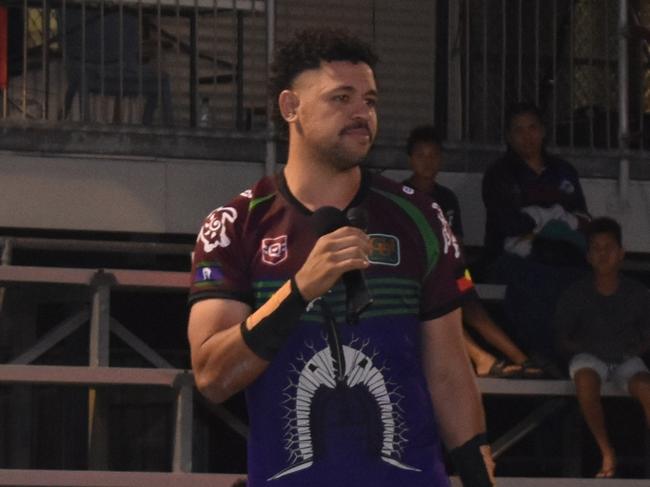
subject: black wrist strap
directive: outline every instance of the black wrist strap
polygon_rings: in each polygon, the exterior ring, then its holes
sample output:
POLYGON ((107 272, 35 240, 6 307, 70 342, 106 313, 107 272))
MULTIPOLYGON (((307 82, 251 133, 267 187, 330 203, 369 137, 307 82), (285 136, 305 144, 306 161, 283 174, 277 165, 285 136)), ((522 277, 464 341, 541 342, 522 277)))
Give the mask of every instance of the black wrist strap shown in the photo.
POLYGON ((254 353, 264 360, 271 361, 276 355, 298 323, 300 318, 306 307, 307 303, 299 292, 293 276, 290 280, 291 292, 277 307, 274 311, 264 318, 252 329, 248 329, 246 319, 241 323, 240 329, 244 342, 254 353))
POLYGON ((480 433, 460 446, 450 451, 450 455, 455 468, 459 475, 464 487, 492 487, 492 485, 480 447, 488 444, 485 433, 480 433))

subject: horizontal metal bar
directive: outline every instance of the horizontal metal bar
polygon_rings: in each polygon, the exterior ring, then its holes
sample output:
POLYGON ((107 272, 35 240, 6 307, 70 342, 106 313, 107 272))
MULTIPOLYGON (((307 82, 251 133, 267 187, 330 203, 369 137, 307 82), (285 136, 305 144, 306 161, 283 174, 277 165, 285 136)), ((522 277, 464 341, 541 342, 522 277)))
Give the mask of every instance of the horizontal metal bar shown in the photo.
POLYGON ((245 479, 245 474, 213 474, 150 472, 127 472, 93 471, 34 470, 22 469, 0 469, 0 486, 63 487, 137 487, 154 485, 158 487, 175 487, 179 486, 196 487, 232 487, 235 482, 240 479, 245 479))
MULTIPOLYGON (((513 477, 497 477, 497 485, 500 487, 647 487, 648 483, 648 479, 617 479, 561 478, 535 478, 513 477)), ((462 487, 459 477, 451 477, 451 487, 462 487)))
MULTIPOLYGON (((157 7, 159 5, 163 7, 175 7, 177 6, 189 8, 209 9, 213 10, 215 7, 221 10, 233 10, 245 12, 258 13, 265 12, 266 8, 266 2, 259 0, 159 0, 120 0, 119 3, 125 6, 130 5, 139 6, 137 5, 157 7)), ((67 0, 65 5, 82 4, 85 0, 67 0)), ((29 0, 28 3, 40 5, 40 2, 29 0)))
POLYGON ((484 300, 488 300, 499 301, 504 299, 505 297, 506 286, 498 284, 475 284, 476 290, 480 298, 484 300))
POLYGON ((157 288, 183 290, 189 288, 189 274, 184 272, 142 270, 116 269, 92 269, 22 266, 0 266, 0 284, 21 283, 62 284, 91 285, 95 277, 101 272, 105 275, 114 277, 113 287, 148 288, 157 288))
MULTIPOLYGON (((575 387, 573 381, 569 380, 515 379, 489 378, 477 378, 477 383, 482 394, 508 395, 554 396, 575 396, 575 387)), ((628 392, 620 389, 614 384, 610 382, 605 382, 601 387, 601 395, 611 397, 625 397, 630 396, 628 392)))
POLYGON ((186 244, 163 243, 155 242, 135 242, 65 239, 37 238, 11 237, 2 237, 0 240, 0 246, 4 247, 9 244, 15 249, 59 251, 77 251, 114 253, 118 252, 129 253, 150 253, 158 255, 166 254, 189 255, 192 250, 193 246, 186 244))
POLYGON ((182 369, 134 368, 107 367, 66 366, 34 365, 20 365, 0 364, 0 383, 27 383, 73 385, 132 385, 176 387, 180 382, 192 380, 190 372, 182 369))

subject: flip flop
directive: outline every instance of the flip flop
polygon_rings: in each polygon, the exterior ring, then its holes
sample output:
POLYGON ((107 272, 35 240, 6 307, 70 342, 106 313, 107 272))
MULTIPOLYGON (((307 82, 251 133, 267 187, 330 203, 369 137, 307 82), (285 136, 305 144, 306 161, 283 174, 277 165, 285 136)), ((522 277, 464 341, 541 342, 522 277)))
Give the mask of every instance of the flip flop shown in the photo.
POLYGON ((599 470, 595 476, 595 478, 602 478, 606 479, 610 478, 614 478, 616 474, 616 469, 617 468, 613 467, 608 469, 603 470, 599 470))
POLYGON ((534 361, 530 359, 528 359, 520 364, 522 368, 521 377, 529 379, 542 378, 545 374, 543 368, 534 361))
POLYGON ((495 360, 489 370, 486 374, 477 374, 478 377, 485 378, 511 378, 520 377, 522 372, 522 367, 516 364, 507 362, 504 360, 495 360), (505 370, 511 367, 511 370, 505 370))

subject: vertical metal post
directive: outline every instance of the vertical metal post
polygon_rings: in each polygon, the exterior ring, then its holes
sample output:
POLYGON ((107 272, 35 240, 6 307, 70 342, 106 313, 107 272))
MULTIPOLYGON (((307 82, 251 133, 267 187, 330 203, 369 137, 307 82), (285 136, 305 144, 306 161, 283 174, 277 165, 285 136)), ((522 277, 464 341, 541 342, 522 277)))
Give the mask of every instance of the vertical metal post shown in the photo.
POLYGON ((557 39, 558 35, 557 20, 558 9, 557 8, 557 0, 553 0, 553 31, 552 68, 553 78, 552 101, 552 125, 551 123, 552 131, 552 145, 557 145, 557 99, 558 81, 557 58, 557 39))
POLYGON ((175 419, 174 448, 173 454, 172 467, 173 472, 192 472, 193 403, 193 382, 190 374, 185 374, 179 377, 177 388, 175 419))
MULTIPOLYGON (((5 238, 3 241, 3 247, 1 256, 0 265, 10 265, 12 256, 13 244, 13 240, 10 238, 5 238)), ((3 308, 5 295, 6 291, 6 287, 2 286, 4 287, 0 287, 0 312, 3 308)))
MULTIPOLYGON (((270 93, 267 93, 267 106, 266 113, 267 123, 266 146, 265 169, 265 174, 270 176, 275 173, 277 161, 277 153, 276 130, 274 116, 276 100, 271 99, 270 93)), ((275 40, 276 35, 275 28, 276 19, 275 0, 267 0, 266 5, 266 57, 267 79, 270 79, 271 73, 271 67, 274 60, 275 40)))
POLYGON ((42 71, 43 75, 42 84, 43 97, 41 107, 41 120, 47 120, 49 108, 49 77, 50 73, 49 66, 49 57, 50 25, 50 10, 48 0, 43 0, 42 7, 42 30, 42 71))
POLYGON ((506 108, 507 104, 506 99, 506 69, 507 47, 507 19, 506 0, 502 0, 501 4, 502 14, 502 44, 501 83, 501 133, 506 134, 505 120, 506 116, 506 108))
POLYGON ((23 5, 23 13, 24 17, 23 28, 24 28, 23 35, 23 49, 22 56, 23 60, 22 71, 22 99, 21 101, 22 117, 25 121, 27 114, 27 80, 28 50, 27 46, 28 42, 29 15, 28 4, 27 0, 24 0, 23 5))
MULTIPOLYGON (((540 4, 539 0, 536 0, 535 5, 535 74, 535 103, 538 107, 540 104, 540 4)), ((547 107, 543 107, 544 110, 547 107)))
POLYGON ((569 145, 572 149, 574 146, 574 83, 575 69, 574 65, 575 47, 575 0, 570 0, 569 44, 569 124, 570 132, 569 145))
MULTIPOLYGON (((89 367, 104 367, 109 365, 110 306, 110 289, 114 281, 114 277, 99 270, 95 275, 90 285, 93 293, 92 298, 92 310, 90 323, 89 362, 89 367)), ((103 391, 90 387, 88 403, 88 463, 90 469, 108 469, 108 403, 103 391)))
POLYGON ((522 64, 523 58, 523 43, 522 39, 523 19, 523 11, 522 0, 519 0, 518 5, 518 27, 517 25, 518 33, 518 43, 517 47, 518 51, 517 56, 517 99, 519 102, 522 98, 523 72, 522 64))
POLYGON ((244 33, 244 13, 237 9, 236 16, 236 37, 237 41, 236 58, 236 130, 245 130, 244 111, 244 103, 243 99, 244 93, 244 33))
POLYGON ((460 34, 462 27, 460 20, 461 4, 461 0, 450 0, 449 5, 448 18, 449 16, 448 29, 448 98, 447 102, 448 124, 447 136, 450 141, 456 141, 460 140, 462 133, 462 108, 461 55, 460 34))
POLYGON ((610 88, 611 84, 610 65, 609 27, 609 0, 605 0, 605 24, 604 28, 605 36, 605 83, 606 87, 605 91, 606 121, 606 145, 607 149, 611 149, 611 111, 610 88))
POLYGON ((628 0, 620 0, 619 5, 618 34, 618 87, 619 123, 618 136, 619 148, 622 155, 619 165, 619 201, 622 206, 626 205, 628 198, 629 176, 629 161, 627 158, 627 152, 629 144, 629 114, 628 110, 629 90, 629 73, 628 50, 627 32, 628 28, 628 0))
POLYGON ((483 47, 483 79, 482 102, 482 124, 483 142, 488 142, 488 125, 487 120, 488 106, 487 102, 488 98, 488 91, 490 86, 488 72, 488 17, 489 11, 488 6, 488 2, 482 2, 483 10, 483 24, 482 35, 483 39, 482 43, 483 47))

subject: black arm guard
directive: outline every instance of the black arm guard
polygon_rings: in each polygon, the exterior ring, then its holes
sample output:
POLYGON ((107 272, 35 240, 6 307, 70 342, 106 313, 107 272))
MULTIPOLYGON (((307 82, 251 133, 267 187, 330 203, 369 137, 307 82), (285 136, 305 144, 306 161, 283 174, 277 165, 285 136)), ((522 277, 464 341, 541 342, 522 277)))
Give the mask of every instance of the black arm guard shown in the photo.
POLYGON ((288 337, 294 329, 307 304, 298 289, 293 276, 290 281, 291 287, 291 292, 278 306, 273 312, 264 318, 252 329, 247 328, 246 319, 241 323, 240 329, 244 342, 254 353, 264 360, 271 361, 283 345, 288 337))
POLYGON ((477 435, 460 446, 450 451, 450 455, 455 468, 459 475, 464 487, 492 487, 492 483, 490 479, 480 447, 488 444, 486 434, 482 433, 477 435))

